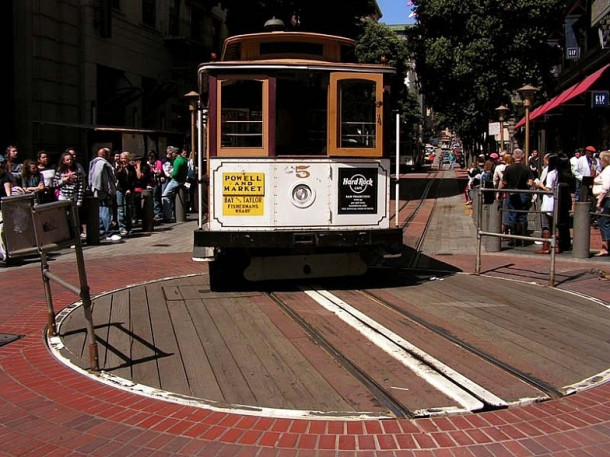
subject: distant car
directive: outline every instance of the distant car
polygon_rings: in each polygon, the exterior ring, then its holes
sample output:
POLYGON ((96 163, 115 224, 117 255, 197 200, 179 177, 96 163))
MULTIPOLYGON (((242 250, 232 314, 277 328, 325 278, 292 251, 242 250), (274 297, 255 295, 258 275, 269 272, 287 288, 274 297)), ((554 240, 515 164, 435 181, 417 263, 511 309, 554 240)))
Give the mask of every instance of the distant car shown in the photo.
POLYGON ((434 149, 430 150, 426 150, 424 158, 424 163, 428 164, 432 164, 434 161, 436 156, 434 150, 434 149))

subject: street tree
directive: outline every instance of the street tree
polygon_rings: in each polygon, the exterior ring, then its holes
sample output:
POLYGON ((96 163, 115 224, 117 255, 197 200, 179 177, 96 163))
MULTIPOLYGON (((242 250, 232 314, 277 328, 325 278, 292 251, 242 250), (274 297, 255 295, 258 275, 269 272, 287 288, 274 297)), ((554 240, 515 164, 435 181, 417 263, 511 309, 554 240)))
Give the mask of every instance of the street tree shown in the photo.
POLYGON ((502 104, 510 105, 512 96, 519 87, 529 83, 540 88, 539 97, 545 97, 547 92, 555 83, 555 77, 551 70, 553 66, 559 59, 558 50, 547 43, 547 39, 554 30, 561 29, 566 8, 566 0, 510 0, 504 1, 480 0, 413 0, 418 22, 408 30, 408 42, 415 56, 416 68, 427 104, 443 115, 443 120, 463 138, 480 138, 480 133, 487 131, 487 123, 495 117, 494 108, 502 104))
POLYGON ((401 114, 402 121, 408 125, 417 125, 421 123, 421 112, 416 95, 406 87, 405 82, 412 60, 405 39, 400 37, 387 25, 365 18, 362 22, 363 30, 358 39, 358 44, 356 48, 356 56, 359 61, 365 63, 377 63, 384 62, 396 69, 396 73, 392 78, 390 83, 392 96, 392 110, 398 110, 401 114))

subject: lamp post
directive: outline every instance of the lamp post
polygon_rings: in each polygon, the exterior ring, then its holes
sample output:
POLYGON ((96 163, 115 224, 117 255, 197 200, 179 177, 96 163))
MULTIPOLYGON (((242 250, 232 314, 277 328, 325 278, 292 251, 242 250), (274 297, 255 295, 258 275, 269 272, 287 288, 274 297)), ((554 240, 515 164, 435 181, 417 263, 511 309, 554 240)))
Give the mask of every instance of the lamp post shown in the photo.
POLYGON ((525 111, 525 143, 524 147, 525 151, 525 162, 529 167, 529 111, 532 103, 532 99, 533 95, 538 89, 530 85, 526 85, 517 90, 523 100, 525 111))
POLYGON ((191 151, 193 154, 197 154, 196 147, 196 117, 198 106, 199 95, 196 91, 191 91, 183 96, 189 101, 189 105, 191 128, 191 151))
POLYGON ((501 105, 494 110, 498 112, 498 116, 500 127, 500 152, 505 149, 504 148, 504 126, 503 124, 505 120, 506 115, 509 110, 508 108, 503 105, 501 105))

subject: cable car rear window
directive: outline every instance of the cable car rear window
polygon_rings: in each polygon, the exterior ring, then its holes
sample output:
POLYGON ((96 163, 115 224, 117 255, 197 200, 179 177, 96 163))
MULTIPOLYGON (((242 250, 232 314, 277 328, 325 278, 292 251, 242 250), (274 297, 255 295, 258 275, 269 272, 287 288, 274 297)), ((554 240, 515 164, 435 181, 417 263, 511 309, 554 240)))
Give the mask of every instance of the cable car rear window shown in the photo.
POLYGON ((323 48, 322 44, 298 42, 269 42, 269 43, 260 43, 260 55, 262 56, 266 55, 285 54, 299 54, 322 57, 323 53, 323 48))

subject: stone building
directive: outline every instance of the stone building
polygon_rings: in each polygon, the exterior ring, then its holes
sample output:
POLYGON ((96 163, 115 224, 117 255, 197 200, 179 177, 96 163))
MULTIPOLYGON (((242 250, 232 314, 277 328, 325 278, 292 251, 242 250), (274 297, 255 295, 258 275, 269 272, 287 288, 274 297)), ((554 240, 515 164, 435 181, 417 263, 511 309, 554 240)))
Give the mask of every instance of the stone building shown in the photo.
POLYGON ((0 132, 4 146, 17 143, 23 159, 33 157, 39 149, 46 149, 56 161, 64 147, 75 146, 80 150, 84 161, 90 159, 93 150, 101 144, 138 153, 151 149, 163 150, 166 144, 189 145, 190 126, 188 100, 183 95, 196 88, 196 69, 199 63, 210 60, 211 53, 218 51, 227 33, 225 25, 226 13, 220 2, 204 0, 6 0, 0 3, 4 59, 6 71, 1 93, 7 120, 0 132))

